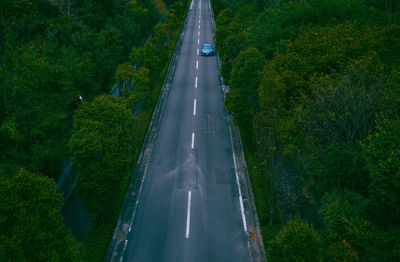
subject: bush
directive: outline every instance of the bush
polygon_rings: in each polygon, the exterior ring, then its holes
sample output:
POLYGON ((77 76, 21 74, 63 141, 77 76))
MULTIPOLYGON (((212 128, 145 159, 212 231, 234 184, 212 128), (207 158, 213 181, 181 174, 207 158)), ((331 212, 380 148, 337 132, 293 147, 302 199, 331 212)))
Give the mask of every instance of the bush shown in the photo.
POLYGON ((302 221, 298 218, 289 221, 282 230, 278 232, 275 238, 271 241, 269 243, 267 250, 268 259, 272 262, 278 262, 282 261, 289 262, 305 262, 320 261, 320 239, 318 233, 314 231, 313 227, 302 221))

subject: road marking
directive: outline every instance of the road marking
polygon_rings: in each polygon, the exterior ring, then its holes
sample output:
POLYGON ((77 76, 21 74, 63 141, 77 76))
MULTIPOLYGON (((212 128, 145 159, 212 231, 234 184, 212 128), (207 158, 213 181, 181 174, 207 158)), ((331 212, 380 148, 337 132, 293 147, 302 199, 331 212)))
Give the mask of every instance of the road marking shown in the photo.
POLYGON ((186 234, 186 238, 189 238, 190 228, 190 220, 191 204, 191 191, 188 191, 188 204, 187 213, 186 234))
POLYGON ((136 213, 137 205, 139 202, 139 201, 143 187, 143 186, 147 172, 149 162, 149 160, 146 164, 143 176, 141 183, 141 184, 137 198, 136 203, 131 220, 130 222, 129 229, 128 231, 131 232, 132 224, 136 213))
MULTIPOLYGON (((230 137, 232 149, 234 165, 235 170, 236 180, 238 188, 239 196, 239 202, 241 211, 243 226, 245 232, 247 235, 247 225, 246 218, 244 212, 243 200, 241 191, 239 179, 237 169, 236 159, 233 142, 232 134, 230 126, 228 126, 229 128, 230 137)), ((228 122, 229 124, 229 120, 228 118, 228 122)))
POLYGON ((199 55, 199 48, 197 48, 197 55, 199 55))
POLYGON ((200 29, 200 23, 199 25, 199 31, 200 29))
POLYGON ((196 75, 195 82, 195 88, 197 88, 197 87, 198 83, 197 85, 198 79, 198 77, 196 75))
POLYGON ((198 59, 196 62, 196 70, 198 70, 198 59))
POLYGON ((199 37, 197 42, 198 42, 199 45, 199 37))
POLYGON ((193 115, 196 115, 196 99, 194 99, 194 104, 193 115))
POLYGON ((191 148, 193 149, 194 147, 194 140, 195 134, 193 131, 192 136, 191 148))
POLYGON ((200 30, 198 33, 198 36, 200 36, 200 30))

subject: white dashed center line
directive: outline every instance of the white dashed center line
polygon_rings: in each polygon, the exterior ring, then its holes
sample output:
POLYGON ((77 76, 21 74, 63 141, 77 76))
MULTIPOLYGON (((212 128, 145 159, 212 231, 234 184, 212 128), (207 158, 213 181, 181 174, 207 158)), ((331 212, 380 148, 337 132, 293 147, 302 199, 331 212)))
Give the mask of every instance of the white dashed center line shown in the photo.
POLYGON ((199 45, 199 38, 197 42, 198 42, 199 45))
POLYGON ((196 115, 196 105, 197 103, 195 98, 194 100, 194 104, 193 115, 196 115))
POLYGON ((199 48, 197 48, 197 55, 199 55, 199 48))
POLYGON ((198 59, 196 62, 196 70, 198 70, 198 59))
POLYGON ((191 147, 193 150, 194 146, 194 141, 195 133, 192 133, 192 138, 191 147))
POLYGON ((190 219, 191 203, 191 191, 188 191, 188 200, 187 217, 186 232, 186 236, 184 237, 189 238, 190 228, 190 219))
POLYGON ((195 88, 197 88, 198 77, 196 75, 195 82, 195 88))
POLYGON ((200 36, 200 30, 198 33, 198 36, 200 36))

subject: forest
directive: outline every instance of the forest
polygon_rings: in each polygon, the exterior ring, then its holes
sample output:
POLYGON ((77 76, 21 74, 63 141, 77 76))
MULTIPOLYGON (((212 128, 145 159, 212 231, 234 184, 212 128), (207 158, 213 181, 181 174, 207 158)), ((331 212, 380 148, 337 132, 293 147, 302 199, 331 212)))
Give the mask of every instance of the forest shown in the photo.
POLYGON ((0 0, 0 220, 0 261, 102 261, 109 245, 123 199, 140 151, 151 115, 167 69, 171 55, 187 9, 187 1, 159 0, 0 0), (64 198, 55 185, 61 173, 62 163, 71 156, 78 171, 78 190, 94 224, 84 244, 76 241, 64 224, 61 209, 64 204, 64 198), (109 94, 114 84, 123 82, 122 96, 114 97, 109 94))
POLYGON ((226 94, 225 104, 240 129, 268 261, 400 261, 400 61, 400 1, 387 0, 212 0, 216 23, 215 41, 221 62, 220 72, 230 91, 226 94))

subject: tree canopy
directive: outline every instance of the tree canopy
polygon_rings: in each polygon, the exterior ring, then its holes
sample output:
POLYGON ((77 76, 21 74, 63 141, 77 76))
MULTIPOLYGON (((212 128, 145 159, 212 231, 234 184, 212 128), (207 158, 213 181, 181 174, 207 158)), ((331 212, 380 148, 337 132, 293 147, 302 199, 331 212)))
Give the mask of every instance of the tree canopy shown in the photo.
POLYGON ((70 146, 78 166, 78 173, 80 192, 92 217, 97 218, 98 214, 104 216, 113 198, 114 193, 113 188, 117 188, 123 178, 133 170, 134 146, 133 140, 135 124, 133 114, 129 109, 125 101, 108 95, 102 95, 97 97, 91 102, 83 102, 74 115, 74 127, 70 142, 70 146))
POLYGON ((63 223, 63 217, 60 210, 63 203, 63 196, 56 192, 56 188, 53 181, 49 178, 42 175, 32 173, 21 168, 16 174, 1 174, 0 181, 0 261, 81 261, 80 252, 80 247, 63 223))

